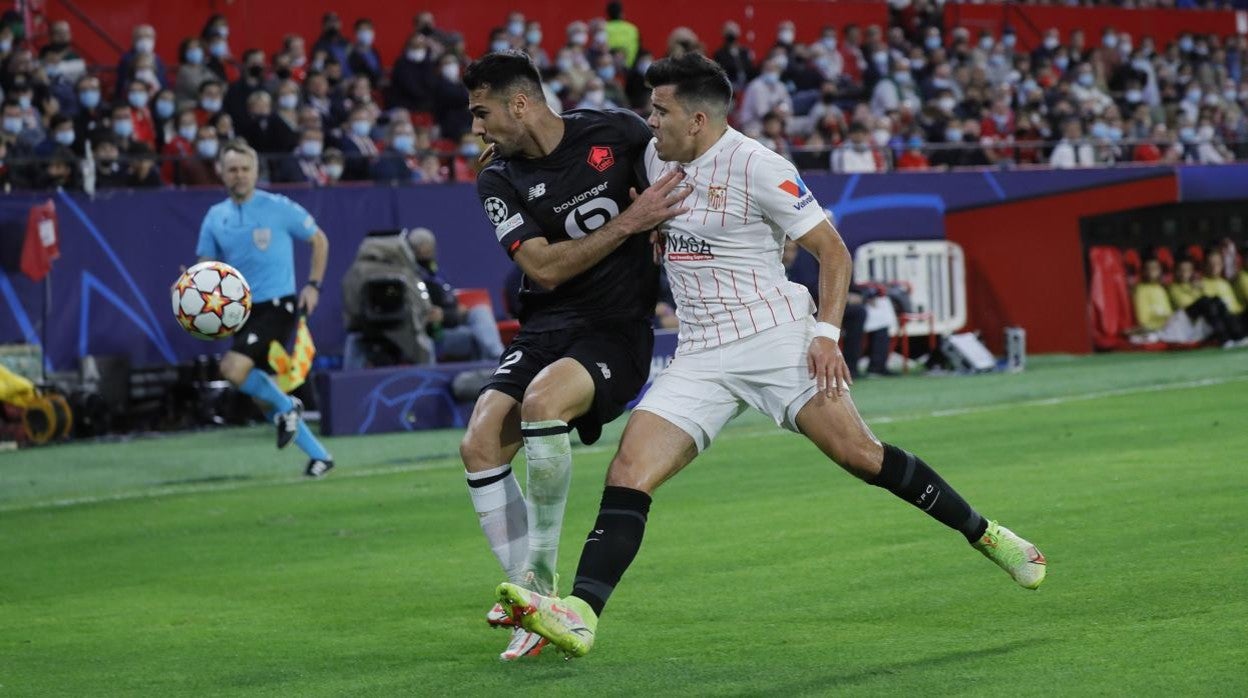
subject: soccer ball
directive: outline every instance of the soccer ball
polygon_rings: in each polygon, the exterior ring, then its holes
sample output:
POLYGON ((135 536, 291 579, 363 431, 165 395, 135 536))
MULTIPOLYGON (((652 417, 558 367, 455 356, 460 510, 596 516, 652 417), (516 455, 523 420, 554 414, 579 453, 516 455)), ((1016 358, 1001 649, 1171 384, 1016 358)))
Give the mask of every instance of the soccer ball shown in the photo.
POLYGON ((207 261, 195 265, 184 272, 171 289, 173 311, 180 325, 194 337, 206 340, 214 340, 228 337, 244 325, 251 313, 251 292, 248 284, 240 272, 231 266, 217 261, 207 261))

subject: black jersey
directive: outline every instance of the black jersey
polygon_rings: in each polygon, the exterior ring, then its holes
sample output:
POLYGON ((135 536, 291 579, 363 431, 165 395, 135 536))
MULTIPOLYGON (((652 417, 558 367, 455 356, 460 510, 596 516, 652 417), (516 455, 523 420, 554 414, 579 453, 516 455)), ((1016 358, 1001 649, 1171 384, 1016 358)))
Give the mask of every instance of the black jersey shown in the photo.
MULTIPOLYGON (((647 185, 643 155, 652 135, 644 121, 631 111, 613 110, 582 110, 566 111, 562 116, 566 128, 561 141, 549 155, 536 159, 517 157, 496 160, 478 174, 478 194, 499 242, 511 256, 525 240, 541 236, 552 243, 591 235, 630 204, 629 187, 641 190, 647 185)), ((549 291, 525 277, 521 291, 519 317, 526 331, 548 331, 622 320, 636 320, 652 317, 656 300, 658 267, 654 265, 647 234, 636 234, 588 270, 549 291)))

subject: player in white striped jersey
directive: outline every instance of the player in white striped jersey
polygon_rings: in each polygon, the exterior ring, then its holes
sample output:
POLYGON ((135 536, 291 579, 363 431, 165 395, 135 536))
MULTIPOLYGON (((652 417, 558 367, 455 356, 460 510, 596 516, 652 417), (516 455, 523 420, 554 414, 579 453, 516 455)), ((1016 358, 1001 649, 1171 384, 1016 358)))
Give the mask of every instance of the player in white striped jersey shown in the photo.
POLYGON ((554 599, 505 582, 498 594, 525 626, 575 656, 590 650, 603 606, 639 548, 653 492, 708 447, 720 429, 748 406, 768 414, 781 426, 802 433, 836 463, 863 480, 890 491, 959 533, 1027 589, 1037 588, 1045 576, 1045 560, 1036 547, 974 511, 935 471, 913 454, 877 440, 859 416, 848 392, 850 374, 837 344, 852 262, 843 241, 790 163, 726 125, 732 90, 722 68, 703 56, 694 54, 655 62, 645 75, 653 90, 650 126, 656 135, 646 158, 651 180, 670 168, 681 168, 694 192, 685 200, 691 211, 664 224, 659 249, 672 286, 681 325, 679 351, 631 416, 610 469, 599 515, 584 547, 571 597, 554 599), (804 287, 785 281, 781 258, 785 236, 794 239, 821 262, 818 310, 804 287))

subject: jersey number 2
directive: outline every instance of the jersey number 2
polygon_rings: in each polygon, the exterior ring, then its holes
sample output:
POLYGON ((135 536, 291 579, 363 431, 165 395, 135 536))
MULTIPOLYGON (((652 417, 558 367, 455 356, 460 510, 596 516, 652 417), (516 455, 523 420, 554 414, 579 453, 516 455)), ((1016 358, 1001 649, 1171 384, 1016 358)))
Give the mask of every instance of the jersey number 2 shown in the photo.
POLYGON ((510 373, 511 369, 509 367, 519 362, 522 357, 522 351, 518 350, 506 356, 501 364, 495 371, 495 375, 506 374, 510 373))

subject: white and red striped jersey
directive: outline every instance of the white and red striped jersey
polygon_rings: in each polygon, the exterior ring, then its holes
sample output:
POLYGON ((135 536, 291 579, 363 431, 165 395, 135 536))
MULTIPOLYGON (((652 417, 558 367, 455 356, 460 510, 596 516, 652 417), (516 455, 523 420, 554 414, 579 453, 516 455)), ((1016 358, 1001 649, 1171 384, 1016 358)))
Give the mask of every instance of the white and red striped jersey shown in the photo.
POLYGON ((738 340, 774 326, 803 319, 814 312, 814 303, 805 286, 788 281, 781 261, 785 238, 798 239, 827 217, 798 175, 792 163, 731 127, 710 149, 689 164, 660 161, 652 140, 644 156, 648 175, 652 182, 673 169, 684 169, 684 184, 694 188, 684 203, 691 211, 665 224, 662 248, 663 262, 677 306, 679 325, 678 353, 701 350, 738 340))

